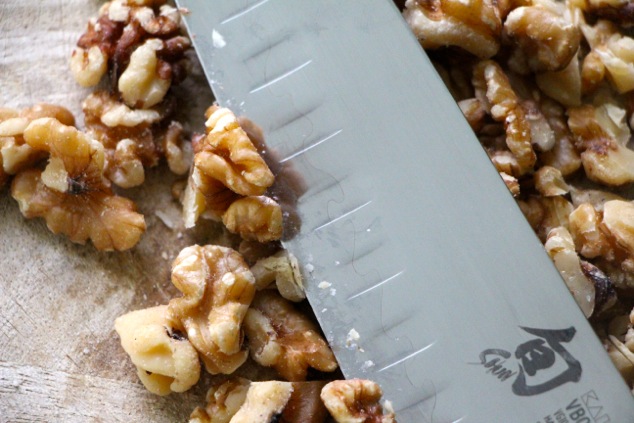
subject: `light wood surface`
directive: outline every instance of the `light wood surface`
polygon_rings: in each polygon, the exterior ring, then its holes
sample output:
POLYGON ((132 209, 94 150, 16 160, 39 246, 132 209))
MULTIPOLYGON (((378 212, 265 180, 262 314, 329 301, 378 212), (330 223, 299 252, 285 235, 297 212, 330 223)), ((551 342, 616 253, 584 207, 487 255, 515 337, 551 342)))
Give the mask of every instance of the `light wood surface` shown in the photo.
MULTIPOLYGON (((164 165, 149 172, 146 183, 141 187, 119 192, 136 201, 140 210, 145 216, 148 229, 137 247, 125 253, 98 253, 90 243, 84 246, 73 244, 63 237, 52 234, 41 219, 25 221, 6 187, 0 190, 0 422, 164 422, 185 421, 193 408, 203 402, 208 377, 189 393, 160 397, 148 393, 137 379, 134 368, 121 348, 113 326, 114 319, 127 311, 165 303, 176 293, 168 278, 171 260, 186 245, 211 242, 225 244, 230 242, 216 225, 210 224, 195 233, 184 232, 179 217, 180 209, 169 193, 174 178, 164 165), (160 209, 177 226, 170 228, 154 213, 160 209)), ((68 67, 70 54, 89 17, 94 16, 102 2, 93 0, 0 0, 0 106, 22 108, 41 102, 57 103, 73 111, 81 128, 80 103, 90 90, 80 88, 73 80, 68 67)), ((187 101, 184 116, 188 116, 186 128, 202 130, 202 111, 213 100, 199 69, 195 67, 195 74, 178 90, 187 101)))

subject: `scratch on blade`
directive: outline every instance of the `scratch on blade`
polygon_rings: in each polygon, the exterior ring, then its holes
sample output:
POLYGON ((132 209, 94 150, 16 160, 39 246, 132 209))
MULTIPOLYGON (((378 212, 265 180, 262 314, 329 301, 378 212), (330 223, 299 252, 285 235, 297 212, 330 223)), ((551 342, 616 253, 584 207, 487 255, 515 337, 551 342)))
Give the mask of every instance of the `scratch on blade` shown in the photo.
POLYGON ((339 216, 330 220, 312 230, 314 231, 318 231, 340 220, 345 218, 362 209, 371 203, 372 203, 372 200, 370 200, 365 203, 339 216))
POLYGON ((312 63, 312 59, 311 59, 274 78, 269 80, 267 80, 249 91, 250 95, 257 92, 274 84, 295 73, 312 63))
POLYGON ((294 158, 303 154, 321 144, 335 137, 342 132, 342 128, 336 131, 329 134, 322 138, 318 139, 314 141, 309 141, 309 145, 302 149, 280 160, 280 163, 283 163, 294 158))
POLYGON ((432 341, 432 343, 418 350, 392 362, 392 363, 381 368, 376 372, 378 373, 382 372, 414 357, 425 351, 430 348, 436 343, 432 341))
POLYGON ((221 20, 221 24, 225 24, 238 18, 250 12, 268 2, 270 0, 262 0, 246 8, 240 10, 222 21, 221 20))
POLYGON ((365 294, 389 282, 393 280, 405 272, 403 270, 383 280, 364 290, 347 298, 347 301, 352 300, 365 294))

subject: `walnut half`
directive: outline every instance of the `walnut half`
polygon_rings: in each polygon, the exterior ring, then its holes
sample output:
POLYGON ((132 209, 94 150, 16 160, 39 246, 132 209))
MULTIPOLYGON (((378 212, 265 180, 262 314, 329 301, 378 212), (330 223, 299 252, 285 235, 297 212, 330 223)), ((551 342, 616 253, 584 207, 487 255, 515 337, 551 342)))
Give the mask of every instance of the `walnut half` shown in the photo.
POLYGON ((327 343, 319 333, 318 328, 305 316, 296 310, 291 302, 284 299, 272 290, 265 290, 258 293, 245 317, 244 328, 252 358, 261 365, 273 367, 286 379, 292 381, 298 381, 305 380, 309 367, 326 372, 331 372, 337 369, 338 365, 332 352, 327 343))
POLYGON ((200 366, 198 354, 187 339, 170 324, 167 318, 167 306, 163 305, 146 309, 134 311, 119 317, 115 320, 115 328, 121 339, 122 346, 137 368, 138 375, 144 385, 150 392, 160 395, 166 395, 172 392, 183 392, 189 389, 199 380, 200 372, 200 366))
POLYGON ((105 159, 102 145, 73 127, 67 126, 52 118, 42 118, 31 122, 24 132, 24 139, 29 146, 36 150, 50 153, 49 163, 43 172, 35 169, 22 172, 16 176, 12 184, 11 194, 18 202, 22 213, 26 218, 43 217, 52 233, 62 233, 68 236, 71 241, 83 244, 89 238, 98 250, 126 250, 136 245, 146 228, 143 216, 137 213, 133 201, 114 195, 108 182, 103 175, 105 159))
POLYGON ((245 362, 249 352, 242 348, 242 322, 255 293, 254 277, 240 255, 232 249, 214 245, 200 246, 196 245, 182 249, 172 266, 172 283, 183 293, 183 297, 172 299, 169 304, 169 310, 173 320, 180 323, 184 327, 191 342, 201 355, 207 369, 212 374, 223 373, 230 374, 245 362))

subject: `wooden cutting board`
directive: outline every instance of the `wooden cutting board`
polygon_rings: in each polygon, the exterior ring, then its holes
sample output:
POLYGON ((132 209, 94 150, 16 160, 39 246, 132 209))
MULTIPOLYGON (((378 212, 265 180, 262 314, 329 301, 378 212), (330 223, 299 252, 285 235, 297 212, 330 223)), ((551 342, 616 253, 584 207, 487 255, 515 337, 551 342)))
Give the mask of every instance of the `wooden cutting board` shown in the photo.
MULTIPOLYGON (((0 189, 0 422, 89 422, 145 421, 152 422, 185 421, 195 406, 203 403, 209 376, 188 393, 159 397, 147 392, 137 379, 134 368, 123 351, 113 327, 114 319, 125 312, 168 302, 176 293, 169 280, 171 261, 183 247, 196 243, 213 243, 227 245, 233 241, 217 226, 210 223, 196 232, 185 232, 180 221, 180 206, 171 198, 170 189, 175 178, 164 165, 149 172, 145 185, 120 193, 134 200, 145 217, 148 230, 136 248, 124 253, 99 253, 89 244, 84 246, 73 244, 63 237, 52 234, 41 219, 27 221, 22 216, 7 187, 0 189), (156 210, 161 210, 163 219, 157 217, 156 210)), ((80 103, 90 90, 80 88, 73 80, 68 67, 71 51, 90 17, 95 16, 102 1, 92 0, 0 0, 0 106, 20 108, 43 102, 60 104, 74 112, 81 127, 80 103)), ((189 103, 184 111, 186 129, 203 131, 203 110, 214 100, 199 67, 195 66, 193 75, 179 88, 181 97, 189 103)))

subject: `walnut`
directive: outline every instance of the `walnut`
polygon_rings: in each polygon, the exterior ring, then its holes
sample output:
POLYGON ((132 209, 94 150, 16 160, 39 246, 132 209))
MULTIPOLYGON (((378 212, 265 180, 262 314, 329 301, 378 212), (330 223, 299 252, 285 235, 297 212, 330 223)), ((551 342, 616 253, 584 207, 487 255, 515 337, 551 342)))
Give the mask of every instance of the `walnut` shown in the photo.
POLYGON ((326 407, 334 419, 340 423, 396 423, 395 417, 392 412, 384 413, 383 408, 379 402, 382 396, 382 392, 379 386, 374 382, 368 380, 358 379, 353 379, 349 380, 341 380, 330 382, 322 389, 321 397, 326 407))
POLYGON ((91 87, 97 85, 107 71, 108 65, 108 58, 98 46, 91 46, 88 50, 78 47, 73 50, 70 62, 70 66, 71 72, 76 81, 83 87, 91 87))
POLYGON ((575 243, 577 249, 581 255, 587 258, 605 257, 611 260, 615 259, 614 247, 600 226, 602 218, 590 203, 582 203, 569 215, 569 221, 570 231, 575 243))
POLYGON ((103 144, 108 159, 105 174, 112 182, 124 188, 129 188, 142 184, 145 179, 145 168, 156 166, 164 155, 170 168, 174 173, 183 174, 188 171, 191 160, 191 144, 183 141, 183 128, 178 122, 172 121, 168 124, 171 111, 169 106, 155 109, 132 109, 125 104, 118 101, 115 96, 103 91, 97 91, 88 96, 82 104, 88 133, 103 144))
POLYGON ((121 339, 122 347, 130 357, 144 386, 152 393, 160 395, 166 395, 172 392, 185 392, 198 382, 200 374, 200 365, 197 352, 183 335, 170 324, 167 318, 167 305, 162 305, 155 307, 131 312, 119 317, 115 321, 115 328, 121 339))
POLYGON ((536 102, 531 100, 523 100, 521 104, 530 127, 531 142, 537 152, 546 152, 553 149, 556 143, 556 136, 548 121, 536 102))
POLYGON ((467 120, 472 129, 477 133, 481 129, 484 124, 484 120, 487 113, 486 109, 480 100, 476 98, 468 98, 458 102, 458 106, 459 106, 463 114, 467 120))
POLYGON ((235 378, 221 383, 216 382, 208 391, 206 397, 207 404, 205 408, 197 407, 190 416, 189 423, 229 423, 232 418, 243 405, 246 399, 247 393, 249 389, 250 381, 242 378, 235 378))
POLYGON ((405 4, 404 17, 424 48, 431 49, 448 46, 458 46, 480 58, 488 58, 493 56, 499 51, 502 26, 499 12, 492 0, 473 0, 465 3, 458 0, 407 0, 405 4))
POLYGON ((514 197, 515 197, 519 196, 520 192, 520 188, 519 181, 514 177, 504 172, 500 172, 500 175, 505 184, 513 196, 514 197))
POLYGON ((188 65, 183 53, 190 47, 190 40, 181 35, 179 11, 162 1, 112 0, 104 4, 100 9, 98 17, 90 20, 85 33, 80 38, 70 60, 71 70, 77 82, 86 87, 96 85, 107 72, 112 77, 112 87, 117 87, 128 105, 133 107, 148 108, 161 101, 171 84, 179 83, 185 76, 188 65))
POLYGON ((207 405, 204 409, 199 407, 195 410, 190 417, 189 423, 237 423, 268 422, 293 423, 297 422, 308 423, 323 423, 326 419, 328 413, 320 398, 320 393, 325 383, 317 381, 305 382, 283 382, 279 381, 251 382, 242 378, 234 378, 225 382, 214 384, 207 393, 207 405))
POLYGON ((608 38, 606 42, 593 49, 605 66, 608 78, 615 88, 621 93, 625 93, 634 89, 634 39, 630 37, 621 35, 617 33, 608 38))
POLYGON ((578 55, 574 55, 565 68, 558 71, 551 71, 538 74, 535 77, 536 83, 543 93, 566 106, 577 106, 581 104, 582 84, 581 71, 579 65, 578 55))
POLYGON ((504 72, 498 64, 488 59, 477 64, 474 70, 473 83, 476 90, 476 96, 486 105, 489 112, 495 120, 504 123, 506 134, 506 144, 517 160, 519 175, 513 176, 520 176, 532 169, 536 161, 536 155, 531 144, 531 127, 524 111, 504 72))
POLYGON ((564 196, 542 197, 531 196, 525 200, 519 201, 518 203, 522 211, 529 222, 542 242, 546 241, 548 233, 553 229, 559 227, 569 228, 569 216, 575 208, 564 196))
POLYGON ((576 172, 581 166, 581 158, 574 146, 573 137, 568 127, 564 108, 555 102, 547 99, 541 103, 540 108, 555 136, 555 143, 552 149, 539 154, 539 158, 543 164, 553 167, 559 170, 563 176, 567 176, 576 172))
POLYGON ((614 200, 605 202, 604 206, 602 224, 603 226, 615 240, 619 246, 625 249, 628 253, 630 257, 634 257, 634 204, 628 201, 614 200))
POLYGON ((244 320, 244 328, 252 358, 258 363, 265 366, 273 367, 286 379, 292 381, 300 381, 306 378, 308 366, 326 372, 332 372, 338 367, 335 358, 326 341, 322 338, 316 325, 311 322, 307 317, 295 310, 291 302, 284 299, 273 290, 265 290, 258 293, 244 320))
POLYGON ((172 299, 169 304, 169 310, 174 320, 180 322, 187 331, 188 337, 201 356, 208 371, 213 374, 222 373, 229 374, 243 364, 248 355, 248 351, 242 348, 242 335, 241 330, 242 322, 255 293, 254 277, 240 255, 232 249, 213 245, 201 246, 195 245, 182 250, 174 262, 172 268, 172 283, 183 293, 183 297, 172 299))
POLYGON ((559 71, 564 69, 569 63, 577 51, 580 43, 581 34, 577 26, 566 19, 559 13, 540 4, 532 6, 518 7, 509 13, 504 23, 504 31, 517 46, 525 54, 529 68, 534 72, 559 71))
POLYGON ((253 382, 249 387, 244 404, 233 417, 231 423, 249 423, 258 421, 262 422, 271 423, 275 422, 282 412, 291 397, 293 390, 292 384, 287 382, 273 381, 265 382, 253 382))
POLYGON ((222 216, 222 220, 224 224, 230 232, 239 234, 245 239, 254 239, 260 242, 265 242, 277 240, 281 238, 283 232, 281 207, 278 203, 266 196, 247 196, 234 201, 228 208, 222 216))
POLYGON ((274 282, 282 297, 293 302, 300 302, 306 298, 303 285, 303 278, 299 269, 299 264, 296 258, 286 250, 282 250, 274 255, 269 257, 258 260, 250 269, 255 278, 256 289, 261 290, 266 288, 274 282))
POLYGON ((84 244, 89 238, 98 250, 127 250, 136 244, 145 230, 144 217, 136 212, 134 203, 127 199, 114 195, 107 180, 103 176, 105 159, 102 145, 74 128, 62 124, 54 118, 43 118, 32 121, 24 132, 24 139, 28 145, 36 150, 50 153, 49 163, 44 171, 36 170, 29 170, 19 173, 12 183, 11 194, 18 202, 22 213, 26 218, 43 217, 52 233, 62 233, 68 236, 71 241, 84 244))
POLYGON ((40 103, 32 107, 19 110, 4 108, 0 114, 0 163, 2 167, 2 174, 7 175, 6 178, 32 166, 39 161, 47 156, 46 152, 34 149, 24 141, 23 134, 29 123, 36 119, 46 117, 55 118, 65 125, 74 126, 75 122, 73 115, 66 109, 60 106, 44 103, 40 103))
POLYGON ((587 317, 591 316, 594 310, 595 302, 595 288, 591 280, 587 278, 583 271, 580 260, 575 250, 575 246, 572 237, 566 228, 560 227, 550 230, 545 244, 545 248, 561 275, 577 303, 587 317))
POLYGON ((582 93, 587 94, 592 93, 604 79, 606 74, 606 69, 599 55, 596 51, 590 51, 583 59, 581 67, 581 75, 582 93))
POLYGON ((252 196, 261 195, 273 184, 274 176, 255 147, 245 131, 241 128, 235 115, 227 109, 213 106, 206 113, 209 117, 205 124, 207 128, 207 135, 203 142, 196 148, 195 165, 206 175, 220 181, 234 192, 244 196, 252 196))
POLYGON ((577 148, 582 151, 581 158, 586 174, 590 179, 603 184, 613 186, 622 185, 634 181, 634 152, 626 147, 630 135, 625 118, 625 111, 611 104, 605 104, 596 108, 589 105, 568 109, 568 125, 575 138, 577 148))
POLYGON ((569 188, 559 170, 553 167, 547 166, 543 166, 534 174, 535 186, 538 192, 547 197, 549 197, 568 194, 569 188))
POLYGON ((234 114, 227 109, 213 106, 207 110, 207 135, 203 138, 196 138, 194 145, 194 165, 189 178, 183 202, 185 227, 193 227, 200 216, 205 215, 215 219, 221 219, 230 231, 238 233, 247 239, 255 239, 261 242, 265 242, 279 239, 282 234, 282 215, 281 206, 271 199, 262 195, 274 182, 273 174, 234 114))
POLYGON ((125 70, 121 75, 118 82, 118 88, 122 97, 127 104, 136 108, 145 108, 154 106, 163 100, 170 86, 171 78, 162 78, 157 52, 165 47, 162 40, 152 38, 147 40, 144 44, 140 46, 131 54, 129 63, 125 70))

